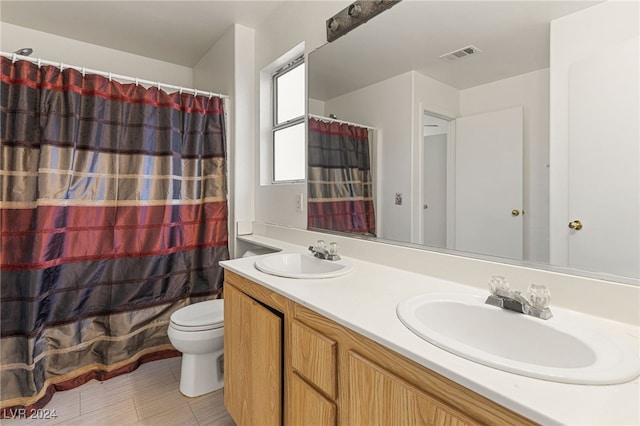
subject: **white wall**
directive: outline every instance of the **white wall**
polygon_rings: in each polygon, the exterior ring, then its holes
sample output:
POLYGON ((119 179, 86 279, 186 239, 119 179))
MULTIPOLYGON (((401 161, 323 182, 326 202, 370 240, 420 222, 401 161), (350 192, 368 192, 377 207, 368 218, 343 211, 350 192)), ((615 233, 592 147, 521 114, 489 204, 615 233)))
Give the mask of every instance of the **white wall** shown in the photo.
MULTIPOLYGON (((416 109, 420 116, 426 111, 439 115, 454 118, 460 114, 460 103, 458 90, 453 87, 417 72, 414 75, 416 109)), ((420 129, 421 135, 424 129, 420 129)), ((418 123, 420 127, 422 123, 418 123)))
MULTIPOLYGON (((411 164, 412 184, 411 209, 412 215, 410 224, 411 230, 412 242, 420 243, 424 234, 424 224, 422 219, 423 192, 424 173, 420 164, 423 158, 423 138, 424 134, 423 121, 423 116, 425 112, 449 118, 457 118, 459 114, 459 90, 417 72, 413 72, 413 91, 414 95, 411 115, 412 143, 412 160, 411 164)), ((448 137, 455 138, 453 133, 448 137)), ((452 152, 446 155, 451 156, 452 152)), ((448 204, 452 203, 449 199, 448 204)))
POLYGON ((546 263, 549 261, 548 239, 549 185, 548 179, 549 169, 549 70, 545 69, 460 91, 460 116, 467 116, 500 110, 522 105, 524 116, 523 148, 524 220, 524 259, 546 263))
POLYGON ((569 71, 571 64, 581 61, 600 51, 607 50, 612 46, 639 35, 640 2, 609 1, 553 21, 551 25, 550 60, 550 210, 553 213, 550 217, 550 262, 555 265, 568 265, 568 229, 567 224, 570 220, 567 201, 568 193, 568 176, 566 172, 569 155, 568 114, 569 90, 569 71))
POLYGON ((339 119, 375 127, 378 135, 377 159, 379 157, 377 175, 384 178, 377 180, 378 188, 377 235, 381 238, 393 240, 411 241, 411 230, 409 225, 412 213, 412 169, 406 165, 412 163, 412 134, 411 130, 413 79, 413 72, 408 72, 338 97, 325 102, 325 112, 337 115, 339 119), (402 193, 402 205, 395 205, 395 193, 402 193))
MULTIPOLYGON (((293 1, 284 3, 255 30, 255 72, 256 84, 259 84, 261 71, 285 54, 304 42, 305 55, 326 43, 325 21, 351 3, 350 1, 293 1)), ((307 222, 307 211, 296 212, 296 193, 303 193, 306 206, 307 183, 289 184, 260 184, 261 179, 259 173, 255 178, 255 221, 290 226, 306 230, 307 222)), ((260 123, 256 123, 255 151, 257 155, 268 156, 269 150, 261 147, 261 143, 268 143, 268 134, 260 131, 260 123)), ((260 117, 260 102, 256 100, 256 117, 260 117)), ((256 168, 266 159, 256 158, 256 168)))
POLYGON ((194 84, 199 89, 206 90, 231 96, 234 88, 234 75, 235 71, 234 64, 235 26, 231 26, 223 35, 203 56, 193 68, 193 76, 194 84))
MULTIPOLYGON (((254 196, 257 165, 254 142, 256 138, 256 134, 254 125, 256 116, 255 99, 257 92, 255 74, 255 30, 239 25, 235 25, 236 40, 234 61, 235 73, 235 85, 232 98, 235 132, 234 169, 234 187, 233 194, 234 214, 230 217, 236 221, 254 221, 255 203, 254 196)), ((242 254, 236 251, 236 256, 242 254)))
POLYGON ((309 98, 308 101, 308 113, 311 114, 321 116, 325 116, 325 103, 322 101, 314 99, 309 98))
POLYGON ((145 57, 80 41, 22 27, 3 22, 0 26, 0 47, 2 51, 12 52, 20 48, 29 47, 35 49, 31 57, 107 72, 190 88, 193 87, 193 74, 191 68, 145 57))
POLYGON ((254 213, 254 185, 256 165, 254 158, 254 100, 256 96, 254 73, 254 58, 255 30, 237 24, 230 27, 220 39, 211 47, 194 68, 194 84, 200 89, 226 94, 230 96, 227 106, 229 139, 227 148, 229 197, 229 249, 232 257, 241 255, 236 247, 235 238, 237 231, 235 223, 239 221, 253 221, 254 213))
POLYGON ((548 70, 541 70, 461 91, 417 72, 406 73, 325 102, 325 112, 336 114, 340 119, 373 126, 380 131, 380 147, 378 152, 381 159, 379 171, 380 195, 377 214, 379 238, 418 243, 423 232, 422 225, 421 166, 423 133, 421 116, 426 111, 452 119, 522 105, 525 111, 524 152, 525 236, 525 259, 546 262, 548 258, 548 70), (398 206, 394 204, 396 192, 403 194, 403 206, 398 206))

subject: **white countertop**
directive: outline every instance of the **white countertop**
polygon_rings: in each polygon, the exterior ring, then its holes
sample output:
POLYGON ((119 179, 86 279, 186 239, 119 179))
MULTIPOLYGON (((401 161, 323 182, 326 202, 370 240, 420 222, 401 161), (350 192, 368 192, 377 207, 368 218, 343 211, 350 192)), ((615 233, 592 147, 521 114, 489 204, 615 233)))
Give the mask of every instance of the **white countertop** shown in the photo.
MULTIPOLYGON (((260 272, 254 266, 256 256, 221 262, 223 267, 260 284, 343 325, 492 400, 524 416, 542 424, 599 425, 640 425, 640 379, 619 385, 597 386, 564 384, 525 377, 481 365, 445 351, 418 337, 402 324, 396 314, 396 307, 399 302, 416 295, 431 292, 461 292, 486 295, 486 291, 444 280, 351 258, 353 271, 345 276, 327 279, 303 280, 277 277, 260 272)), ((584 314, 584 321, 589 325, 607 332, 638 347, 639 327, 584 314)), ((289 252, 306 252, 306 247, 258 236, 245 238, 253 243, 289 252)))

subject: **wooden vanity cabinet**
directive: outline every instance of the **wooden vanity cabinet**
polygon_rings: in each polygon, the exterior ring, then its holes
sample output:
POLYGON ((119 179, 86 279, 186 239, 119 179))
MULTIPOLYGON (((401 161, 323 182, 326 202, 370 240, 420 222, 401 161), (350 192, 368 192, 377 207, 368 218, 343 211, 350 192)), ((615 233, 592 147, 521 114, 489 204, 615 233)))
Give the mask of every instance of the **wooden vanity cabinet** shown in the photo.
MULTIPOLYGON (((225 289, 225 405, 238 425, 266 424, 264 414, 257 414, 251 417, 244 412, 252 410, 278 412, 264 407, 276 407, 278 398, 282 408, 279 421, 287 426, 340 425, 434 425, 442 426, 483 425, 531 425, 535 423, 497 404, 365 337, 323 316, 226 270, 225 289), (241 389, 257 389, 265 378, 263 374, 246 371, 240 364, 258 363, 264 368, 278 361, 267 359, 267 352, 278 354, 273 344, 267 344, 255 358, 241 354, 245 347, 227 347, 253 341, 253 337, 226 337, 230 333, 253 334, 251 330, 240 330, 227 322, 227 309, 237 310, 238 292, 246 297, 282 315, 284 326, 278 335, 284 351, 281 355, 281 392, 278 396, 266 383, 264 391, 272 395, 268 403, 253 403, 241 389), (233 290, 231 304, 227 300, 229 287, 233 290), (237 356, 237 360, 229 362, 230 356, 237 356), (255 384, 244 384, 255 379, 255 384)), ((229 312, 229 322, 240 316, 252 316, 246 307, 243 313, 229 312)), ((257 334, 265 333, 267 329, 252 330, 257 334)), ((246 328, 248 319, 235 319, 244 322, 246 328)), ((258 336, 260 341, 267 336, 258 336)))
POLYGON ((224 292, 224 321, 225 325, 224 342, 224 403, 229 413, 238 425, 255 425, 276 426, 282 424, 283 370, 283 324, 282 315, 227 282, 224 292))

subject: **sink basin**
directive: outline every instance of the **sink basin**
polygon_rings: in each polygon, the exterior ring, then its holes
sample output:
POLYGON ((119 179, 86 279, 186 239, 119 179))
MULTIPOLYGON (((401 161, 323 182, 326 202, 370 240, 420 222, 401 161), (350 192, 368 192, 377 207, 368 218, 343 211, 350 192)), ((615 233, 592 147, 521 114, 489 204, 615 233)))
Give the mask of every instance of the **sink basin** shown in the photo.
POLYGON ((640 362, 636 350, 606 333, 583 324, 576 315, 554 313, 554 317, 544 320, 485 304, 486 297, 467 294, 443 293, 420 294, 397 305, 397 315, 404 325, 420 337, 439 347, 469 360, 495 368, 525 376, 565 383, 598 385, 622 383, 636 378, 640 373, 640 362))
POLYGON ((308 279, 330 278, 344 275, 350 272, 352 268, 352 263, 346 260, 331 261, 319 259, 310 254, 302 253, 277 253, 257 259, 254 266, 261 271, 270 274, 289 278, 308 279))

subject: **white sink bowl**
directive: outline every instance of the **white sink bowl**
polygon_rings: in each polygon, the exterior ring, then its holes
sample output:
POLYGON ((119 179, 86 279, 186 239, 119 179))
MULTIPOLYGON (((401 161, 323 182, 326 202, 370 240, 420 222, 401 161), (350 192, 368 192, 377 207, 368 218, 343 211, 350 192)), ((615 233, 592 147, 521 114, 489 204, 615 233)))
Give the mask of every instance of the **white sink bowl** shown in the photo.
POLYGON ((554 317, 544 320, 485 304, 485 297, 466 294, 444 293, 420 294, 397 305, 397 315, 404 325, 417 335, 437 346, 464 358, 495 368, 525 376, 563 383, 599 385, 622 383, 636 378, 640 373, 640 362, 636 350, 606 333, 582 324, 578 314, 572 315, 565 311, 560 315, 554 312, 554 317))
POLYGON ((347 274, 352 270, 352 265, 350 261, 344 260, 333 261, 318 259, 310 254, 300 253, 277 253, 257 259, 254 266, 261 271, 273 275, 290 278, 307 279, 331 278, 347 274))

